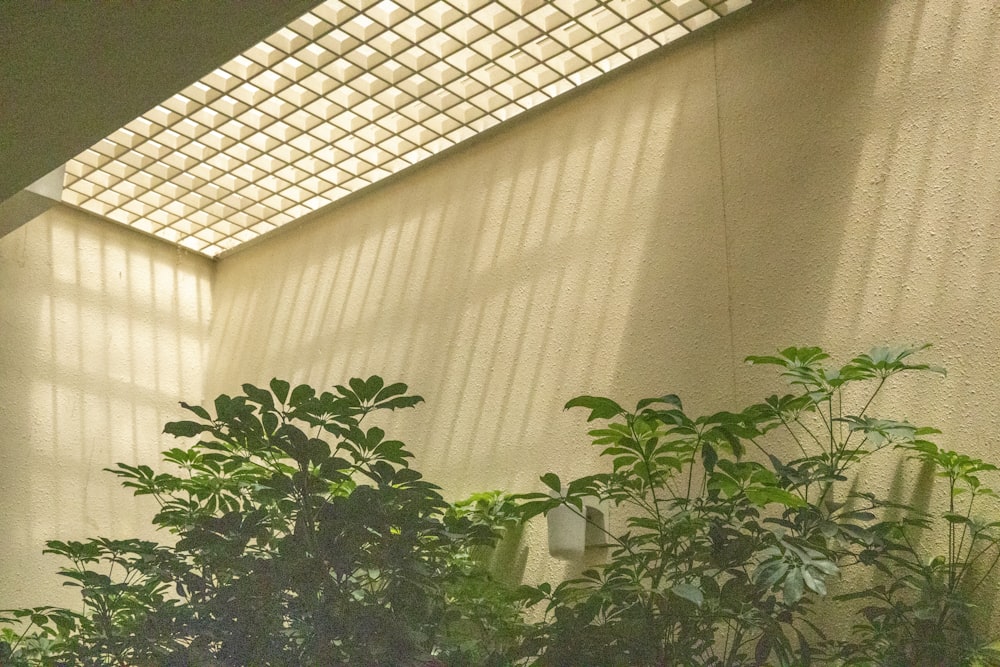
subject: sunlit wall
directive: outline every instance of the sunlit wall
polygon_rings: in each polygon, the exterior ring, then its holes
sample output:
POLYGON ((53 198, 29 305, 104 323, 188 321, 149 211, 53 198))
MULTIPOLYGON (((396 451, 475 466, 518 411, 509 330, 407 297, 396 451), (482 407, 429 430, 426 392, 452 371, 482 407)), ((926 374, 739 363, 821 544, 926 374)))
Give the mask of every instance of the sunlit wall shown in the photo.
MULTIPOLYGON (((985 399, 997 395, 1000 307, 996 252, 1000 157, 996 150, 1000 11, 993 2, 813 2, 772 2, 464 150, 220 263, 207 390, 211 393, 278 376, 323 385, 374 371, 410 383, 429 403, 393 421, 418 454, 417 465, 455 497, 484 488, 534 489, 542 471, 578 476, 593 466, 581 415, 562 413, 563 402, 578 393, 611 393, 629 402, 642 395, 679 392, 695 412, 735 406, 734 399, 756 399, 771 376, 742 364, 743 356, 794 344, 820 344, 843 356, 885 342, 927 341, 936 345, 929 357, 950 367, 948 379, 902 384, 897 416, 944 427, 948 444, 984 452, 997 420, 985 399)), ((558 575, 559 567, 529 556, 529 576, 558 575)), ((888 463, 873 473, 875 483, 890 483, 898 470, 888 463)), ((536 556, 545 549, 533 532, 527 545, 536 556)))
MULTIPOLYGON (((645 395, 679 392, 693 412, 730 408, 773 388, 765 372, 742 365, 743 356, 794 344, 820 344, 843 356, 885 342, 932 342, 928 359, 949 367, 948 377, 900 386, 891 415, 943 428, 942 444, 991 456, 1000 373, 1000 220, 1000 85, 1000 7, 988 0, 945 3, 916 0, 771 1, 464 148, 220 262, 213 277, 207 264, 72 213, 57 212, 0 241, 0 307, 4 328, 0 382, 5 391, 0 529, 16 536, 0 543, 0 592, 14 604, 29 600, 25 579, 40 577, 36 545, 47 536, 139 531, 147 515, 107 514, 102 508, 129 500, 108 487, 100 467, 130 457, 150 459, 175 400, 207 397, 277 376, 321 386, 372 373, 407 382, 428 404, 393 416, 388 425, 417 452, 416 466, 454 497, 489 488, 532 490, 545 470, 572 477, 594 469, 582 415, 560 410, 567 399, 579 393, 606 393, 628 402, 645 395)), ((545 560, 541 530, 528 531, 528 578, 560 576, 565 566, 545 560)), ((909 479, 887 460, 870 468, 868 482, 910 493, 909 479)))
POLYGON ((0 488, 0 608, 63 601, 77 608, 75 589, 60 588, 54 572, 62 563, 56 557, 40 555, 46 539, 147 536, 154 505, 138 502, 102 469, 119 461, 153 463, 169 440, 161 434, 163 422, 178 417, 177 401, 185 396, 201 400, 206 337, 211 309, 211 262, 73 210, 59 206, 0 240, 0 488))
MULTIPOLYGON (((1000 461, 994 442, 1000 416, 994 408, 1000 390, 1000 153, 996 148, 1000 129, 1000 6, 988 0, 955 2, 780 2, 717 38, 719 114, 735 351, 740 355, 790 344, 821 344, 842 358, 880 343, 932 343, 924 359, 947 367, 948 377, 904 378, 875 409, 877 414, 941 428, 940 445, 1000 461)), ((928 495, 918 466, 887 450, 865 467, 865 483, 878 490, 892 489, 902 501, 945 503, 942 487, 928 495)), ((761 370, 745 369, 737 373, 738 395, 760 395, 761 370)))

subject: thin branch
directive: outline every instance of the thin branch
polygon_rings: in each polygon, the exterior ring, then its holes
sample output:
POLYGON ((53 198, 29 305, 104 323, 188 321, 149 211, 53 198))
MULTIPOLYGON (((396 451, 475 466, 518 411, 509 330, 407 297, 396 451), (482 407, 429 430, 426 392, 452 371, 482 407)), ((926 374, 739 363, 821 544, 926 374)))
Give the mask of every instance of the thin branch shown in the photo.
MULTIPOLYGON (((878 385, 868 399, 857 416, 859 418, 863 417, 867 410, 886 382, 887 376, 882 376, 878 385)), ((846 448, 854 432, 849 432, 844 444, 845 449, 846 448)))

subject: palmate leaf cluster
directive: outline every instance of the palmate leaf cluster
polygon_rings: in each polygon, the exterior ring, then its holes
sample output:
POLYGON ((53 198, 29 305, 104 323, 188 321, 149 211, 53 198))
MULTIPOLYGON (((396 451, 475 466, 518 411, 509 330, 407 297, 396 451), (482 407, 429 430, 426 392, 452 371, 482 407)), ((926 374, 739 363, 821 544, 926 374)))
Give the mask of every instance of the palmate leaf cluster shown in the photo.
MULTIPOLYGON (((110 471, 137 494, 154 497, 160 507, 152 523, 174 534, 176 542, 169 546, 138 540, 50 541, 47 550, 70 561, 60 573, 83 594, 83 611, 43 607, 0 614, 10 625, 0 639, 0 665, 217 665, 238 666, 431 665, 444 658, 451 664, 487 665, 496 660, 484 639, 509 619, 502 614, 481 615, 500 595, 462 595, 476 581, 481 591, 491 585, 490 576, 468 556, 471 549, 496 542, 500 522, 475 507, 450 508, 433 486, 407 464, 412 454, 366 419, 372 412, 411 407, 423 401, 401 384, 388 384, 375 377, 353 380, 321 395, 308 386, 273 380, 267 389, 244 384, 242 396, 222 395, 214 401, 214 415, 205 407, 182 404, 194 419, 167 424, 165 432, 199 442, 163 453, 176 472, 155 472, 150 466, 119 464, 110 471)), ((517 608, 505 598, 499 598, 503 613, 517 608)))
POLYGON ((938 431, 869 414, 888 380, 902 373, 943 371, 911 358, 924 347, 877 348, 836 369, 827 367, 828 355, 819 347, 790 348, 770 356, 748 357, 748 363, 776 367, 792 389, 741 410, 691 418, 676 395, 644 399, 630 411, 607 397, 579 396, 565 407, 587 409, 588 420, 604 423, 589 434, 609 464, 609 471, 563 483, 553 472, 541 477, 549 492, 521 495, 526 518, 564 504, 586 518, 585 505, 597 501, 608 504, 619 521, 607 529, 608 563, 561 584, 526 587, 521 592, 528 603, 541 606, 546 616, 536 627, 537 665, 599 667, 782 665, 987 665, 1000 656, 972 624, 973 603, 1000 560, 1000 522, 974 518, 982 500, 994 494, 980 479, 997 468, 981 460, 942 449, 928 439, 938 431), (892 456, 894 451, 919 462, 947 482, 949 502, 945 510, 930 513, 850 486, 859 464, 874 456, 892 456), (918 539, 935 528, 947 534, 947 553, 935 554, 918 539), (831 591, 839 605, 829 605, 831 591))
POLYGON ((738 410, 692 417, 675 394, 643 399, 629 410, 608 397, 578 396, 566 408, 586 410, 591 441, 607 463, 603 472, 566 482, 550 471, 539 478, 547 491, 516 496, 487 491, 450 506, 409 464, 411 453, 367 418, 374 412, 411 407, 422 401, 403 385, 356 378, 325 393, 275 380, 266 389, 244 384, 241 396, 220 396, 210 408, 183 404, 193 418, 167 425, 166 432, 196 443, 163 453, 173 472, 122 463, 111 470, 125 486, 158 502, 154 525, 173 534, 172 545, 134 539, 48 542, 48 551, 67 559, 61 575, 83 596, 81 610, 44 607, 0 612, 0 664, 5 667, 127 665, 441 667, 722 667, 814 665, 908 667, 1000 665, 1000 645, 976 623, 977 602, 990 593, 1000 560, 998 505, 989 481, 997 466, 936 444, 937 430, 881 415, 878 398, 898 375, 944 372, 913 358, 923 347, 877 348, 835 368, 819 347, 793 347, 747 361, 779 371, 790 389, 738 410), (518 587, 483 566, 498 537, 534 517, 562 506, 588 520, 587 506, 598 502, 611 509, 612 522, 603 526, 607 562, 567 581, 518 587), (884 469, 899 461, 935 478, 940 503, 916 508, 911 497, 889 498, 855 480, 866 462, 884 469))

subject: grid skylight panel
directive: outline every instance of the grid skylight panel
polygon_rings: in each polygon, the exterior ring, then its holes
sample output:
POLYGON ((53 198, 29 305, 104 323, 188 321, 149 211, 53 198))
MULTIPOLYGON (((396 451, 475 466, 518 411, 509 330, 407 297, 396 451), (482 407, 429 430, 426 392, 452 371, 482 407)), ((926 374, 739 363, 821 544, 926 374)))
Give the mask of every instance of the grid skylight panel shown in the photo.
POLYGON ((209 256, 215 256, 340 199, 614 69, 749 4, 752 0, 328 0, 75 157, 67 164, 63 201, 209 256))

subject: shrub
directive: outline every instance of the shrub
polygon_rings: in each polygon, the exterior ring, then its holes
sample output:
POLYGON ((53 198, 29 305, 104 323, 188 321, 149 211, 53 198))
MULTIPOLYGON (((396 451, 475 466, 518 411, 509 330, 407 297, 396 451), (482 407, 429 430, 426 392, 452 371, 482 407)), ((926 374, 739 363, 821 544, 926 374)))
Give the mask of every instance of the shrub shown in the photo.
POLYGON ((630 411, 608 398, 582 395, 566 403, 602 423, 589 434, 608 464, 608 471, 565 482, 552 472, 540 477, 549 491, 511 496, 494 490, 451 505, 411 467, 405 446, 365 420, 374 411, 412 407, 423 399, 377 377, 354 380, 321 394, 274 379, 267 390, 244 384, 242 396, 216 398, 214 410, 182 404, 196 419, 167 424, 166 432, 199 441, 162 455, 179 473, 156 473, 149 466, 120 464, 111 471, 129 488, 160 503, 153 524, 175 535, 173 546, 135 539, 48 543, 47 550, 69 559, 61 573, 84 598, 81 612, 47 606, 0 612, 0 665, 132 665, 479 667, 849 666, 920 667, 1000 665, 1000 643, 991 643, 973 615, 1000 560, 1000 522, 978 516, 998 508, 986 480, 996 465, 934 444, 935 429, 873 415, 879 396, 898 374, 944 372, 912 359, 922 348, 879 348, 832 369, 821 348, 793 348, 747 361, 777 368, 792 389, 738 411, 691 417, 674 394, 642 400, 630 411), (492 573, 491 550, 504 533, 515 536, 521 521, 563 506, 587 519, 586 506, 596 500, 613 506, 618 523, 603 527, 610 554, 606 563, 565 582, 516 588, 492 573), (944 507, 929 510, 855 486, 859 464, 895 452, 943 482, 944 507), (942 536, 943 554, 920 538, 928 531, 942 536), (526 622, 525 607, 537 606, 537 622, 526 622))
POLYGON ((819 348, 789 348, 774 356, 748 357, 750 364, 777 366, 793 390, 738 411, 691 418, 676 395, 641 400, 632 411, 605 397, 581 396, 570 401, 566 408, 583 408, 604 425, 589 432, 611 470, 564 483, 552 472, 540 478, 552 493, 524 494, 522 512, 526 518, 563 505, 584 516, 584 504, 594 499, 610 503, 624 517, 620 531, 609 531, 610 562, 559 585, 528 586, 521 592, 528 604, 544 604, 545 620, 535 628, 541 665, 588 667, 688 665, 931 665, 1000 664, 970 623, 972 603, 1000 558, 1000 522, 973 518, 981 499, 994 496, 979 477, 997 468, 984 461, 942 449, 927 439, 938 431, 868 414, 889 379, 905 372, 943 372, 910 359, 920 348, 878 348, 838 368, 825 367, 828 355, 819 348), (852 492, 849 474, 872 455, 892 449, 931 467, 948 485, 948 508, 929 514, 868 492, 852 492), (850 588, 836 599, 856 606, 838 620, 850 637, 826 637, 830 625, 814 612, 831 583, 850 588), (930 557, 913 536, 933 524, 947 533, 947 554, 930 557), (840 574, 864 568, 876 570, 875 584, 863 585, 864 577, 840 574))
POLYGON ((508 647, 477 645, 483 618, 470 616, 484 601, 464 595, 473 580, 488 585, 490 576, 468 556, 477 546, 494 544, 501 524, 488 513, 449 508, 436 487, 407 465, 412 453, 365 419, 373 412, 411 407, 422 401, 402 384, 386 384, 377 375, 321 393, 274 379, 267 390, 243 384, 244 395, 217 397, 213 415, 204 407, 182 404, 196 419, 167 424, 166 433, 200 440, 189 448, 172 448, 162 456, 178 473, 156 473, 149 466, 119 464, 111 471, 138 495, 151 495, 160 505, 153 524, 177 536, 171 547, 139 540, 93 539, 81 542, 49 541, 46 551, 64 556, 70 563, 59 572, 82 593, 83 612, 47 607, 9 611, 1 621, 26 623, 27 628, 3 630, 0 664, 82 665, 353 665, 431 665, 443 655, 454 664, 487 664, 508 647))

